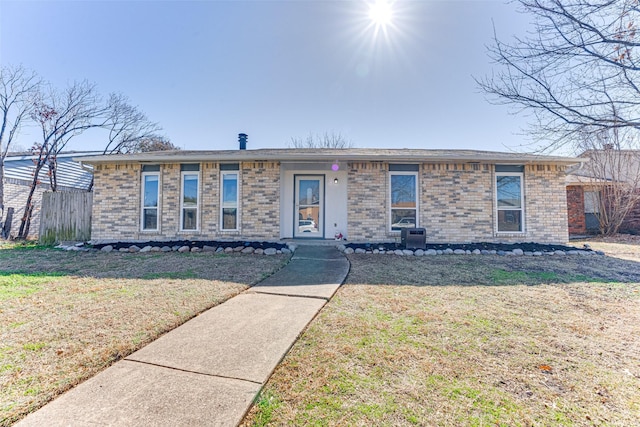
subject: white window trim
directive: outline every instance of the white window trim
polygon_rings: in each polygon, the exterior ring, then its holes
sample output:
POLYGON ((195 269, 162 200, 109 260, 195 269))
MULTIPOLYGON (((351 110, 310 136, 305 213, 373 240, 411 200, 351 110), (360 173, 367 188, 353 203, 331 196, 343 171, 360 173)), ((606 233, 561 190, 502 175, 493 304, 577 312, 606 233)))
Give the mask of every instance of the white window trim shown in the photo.
POLYGON ((161 177, 160 172, 157 172, 141 172, 141 191, 140 204, 141 208, 140 213, 140 228, 141 232, 156 232, 159 230, 161 221, 160 212, 161 201, 160 197, 161 191, 161 177), (145 187, 146 187, 145 180, 146 176, 156 176, 158 179, 157 200, 158 206, 151 208, 145 207, 144 203, 145 187), (152 229, 150 228, 144 229, 144 213, 145 209, 156 209, 156 217, 157 219, 156 228, 152 229))
POLYGON ((200 206, 201 196, 200 192, 201 178, 199 171, 181 171, 180 180, 180 219, 179 228, 181 232, 196 232, 200 230, 200 206), (197 175, 197 187, 196 191, 197 197, 197 202, 195 207, 196 211, 196 229, 183 229, 184 219, 184 208, 194 208, 190 206, 184 207, 184 175, 197 175))
POLYGON ((240 203, 239 199, 240 191, 240 176, 239 171, 222 171, 220 177, 220 207, 219 218, 220 230, 226 232, 233 232, 239 230, 240 216, 240 203), (236 179, 236 198, 235 205, 232 206, 224 203, 224 176, 234 175, 236 179), (224 226, 224 215, 223 210, 226 208, 236 208, 236 227, 232 229, 223 228, 224 226))
POLYGON ((495 172, 494 181, 494 191, 495 213, 495 233, 501 235, 516 234, 520 235, 526 233, 525 208, 525 196, 524 192, 525 188, 524 181, 524 173, 520 172, 495 172), (498 205, 498 190, 497 179, 502 176, 516 176, 520 177, 520 209, 515 209, 511 207, 507 208, 500 208, 498 205), (521 214, 521 231, 500 231, 498 221, 499 221, 498 214, 499 210, 520 210, 521 214))
POLYGON ((416 182, 415 192, 416 208, 395 208, 396 209, 404 209, 406 210, 415 209, 416 213, 416 223, 415 227, 419 227, 420 220, 419 213, 420 202, 419 179, 419 172, 415 171, 389 171, 388 174, 388 191, 387 198, 389 206, 388 211, 388 232, 396 234, 400 234, 402 230, 392 230, 392 213, 393 209, 392 204, 392 190, 391 179, 392 175, 408 175, 415 176, 415 184, 416 182))

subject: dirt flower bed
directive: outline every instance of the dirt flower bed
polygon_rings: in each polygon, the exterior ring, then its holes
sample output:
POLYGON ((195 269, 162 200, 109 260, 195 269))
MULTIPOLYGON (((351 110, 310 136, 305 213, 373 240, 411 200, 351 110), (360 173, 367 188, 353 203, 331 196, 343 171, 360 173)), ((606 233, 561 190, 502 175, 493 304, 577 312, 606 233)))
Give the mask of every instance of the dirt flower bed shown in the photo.
POLYGON ((478 257, 376 257, 350 254, 351 268, 347 281, 294 346, 273 375, 242 425, 364 425, 397 426, 428 425, 451 426, 637 425, 640 414, 640 350, 637 339, 640 334, 640 263, 609 257, 500 257, 493 255, 478 257))
POLYGON ((78 252, 1 245, 0 254, 0 425, 6 426, 46 403, 51 399, 201 312, 226 300, 280 268, 288 260, 288 256, 257 257, 239 254, 183 253, 139 254, 126 253, 78 252))

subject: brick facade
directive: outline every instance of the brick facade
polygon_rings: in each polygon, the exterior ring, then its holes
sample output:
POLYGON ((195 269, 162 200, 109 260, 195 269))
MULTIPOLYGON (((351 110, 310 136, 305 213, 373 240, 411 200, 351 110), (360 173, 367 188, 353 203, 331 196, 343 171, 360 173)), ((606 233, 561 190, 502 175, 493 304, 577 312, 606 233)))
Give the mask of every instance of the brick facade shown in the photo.
POLYGON ((347 197, 348 213, 348 235, 351 240, 357 240, 379 241, 388 239, 386 229, 388 222, 388 185, 385 165, 378 163, 348 163, 348 193, 347 197))
MULTIPOLYGON (((524 172, 525 228, 524 233, 495 233, 495 183, 494 166, 487 164, 421 164, 419 175, 419 226, 426 228, 427 242, 438 243, 491 242, 511 242, 534 241, 542 243, 563 243, 568 241, 566 199, 564 183, 565 168, 554 165, 527 165, 524 172)), ((398 239, 398 233, 389 232, 388 169, 387 163, 349 163, 348 201, 349 205, 349 235, 351 240, 385 241, 398 239)))
POLYGON ((105 164, 94 167, 94 194, 92 216, 92 239, 135 240, 139 238, 140 228, 140 164, 105 164))
POLYGON ((584 198, 584 190, 583 186, 572 185, 574 186, 566 186, 567 198, 568 224, 568 231, 570 235, 583 235, 587 232, 586 228, 584 198))
MULTIPOLYGON (((141 166, 137 164, 98 164, 95 170, 95 185, 92 240, 278 240, 281 236, 281 170, 279 161, 252 161, 239 164, 239 231, 220 232, 220 167, 218 163, 200 163, 199 230, 195 232, 180 232, 180 163, 160 165, 159 231, 140 232, 140 216, 141 166)), ((534 241, 542 243, 563 243, 568 240, 567 223, 567 194, 564 184, 564 167, 553 165, 526 165, 524 169, 524 233, 495 233, 495 167, 491 164, 435 164, 425 163, 419 165, 418 180, 419 224, 427 230, 427 240, 434 243, 487 242, 511 242, 534 241)), ((347 219, 348 234, 351 241, 381 241, 398 240, 398 233, 389 232, 389 167, 387 162, 348 162, 347 167, 347 219)))
POLYGON ((158 221, 160 228, 156 231, 141 231, 141 193, 142 169, 140 164, 98 164, 95 169, 94 199, 92 229, 92 241, 196 240, 227 240, 244 239, 277 240, 279 236, 279 214, 280 168, 277 162, 257 162, 243 163, 239 172, 239 231, 220 231, 220 168, 218 163, 200 163, 198 230, 181 231, 180 199, 181 195, 181 171, 179 163, 160 164, 160 185, 158 221))
MULTIPOLYGON (((637 202, 625 218, 620 228, 621 233, 622 232, 640 235, 640 202, 637 202)), ((640 191, 639 189, 635 191, 640 191)))
POLYGON ((241 167, 242 190, 240 199, 241 203, 240 215, 241 221, 241 234, 245 239, 277 240, 280 236, 280 167, 278 162, 244 162, 241 167))
POLYGON ((421 166, 420 181, 420 226, 426 228, 427 240, 431 242, 457 242, 490 241, 493 233, 493 199, 492 166, 484 164, 425 164, 421 166))

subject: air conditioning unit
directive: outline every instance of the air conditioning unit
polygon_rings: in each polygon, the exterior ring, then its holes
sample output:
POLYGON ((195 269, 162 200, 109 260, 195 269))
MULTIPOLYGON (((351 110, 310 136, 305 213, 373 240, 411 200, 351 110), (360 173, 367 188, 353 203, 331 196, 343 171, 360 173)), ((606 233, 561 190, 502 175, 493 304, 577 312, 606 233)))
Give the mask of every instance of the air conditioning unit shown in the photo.
POLYGON ((407 249, 426 249, 426 228, 403 228, 401 231, 401 244, 407 249))

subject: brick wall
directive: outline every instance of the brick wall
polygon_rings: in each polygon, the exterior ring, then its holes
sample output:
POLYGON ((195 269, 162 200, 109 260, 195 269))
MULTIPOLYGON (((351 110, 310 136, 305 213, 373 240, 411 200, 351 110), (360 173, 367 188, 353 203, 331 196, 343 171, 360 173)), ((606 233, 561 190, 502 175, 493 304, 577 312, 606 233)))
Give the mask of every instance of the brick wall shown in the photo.
POLYGON ((94 167, 94 192, 92 218, 92 240, 112 239, 117 240, 134 240, 139 238, 140 222, 140 165, 134 164, 104 164, 94 167))
MULTIPOLYGON (((634 205, 633 208, 625 218, 620 228, 621 232, 637 234, 640 234, 640 201, 634 205)), ((640 190, 636 190, 636 192, 640 192, 640 190)))
MULTIPOLYGON (((526 165, 524 175, 525 209, 525 233, 496 233, 494 209, 494 166, 485 164, 421 164, 419 175, 419 224, 426 229, 427 241, 434 243, 495 242, 511 242, 534 241, 542 243, 563 243, 568 240, 567 225, 567 209, 563 167, 552 165, 526 165)), ((349 163, 348 201, 349 211, 348 231, 351 240, 385 241, 398 239, 399 233, 388 232, 388 165, 380 163, 349 163)))
POLYGON ((581 186, 567 186, 566 193, 567 191, 567 204, 568 226, 568 231, 570 235, 576 234, 577 235, 583 235, 587 233, 584 210, 584 188, 581 186))
MULTIPOLYGON (((200 189, 199 232, 180 232, 180 164, 161 165, 160 226, 159 232, 140 232, 140 165, 130 164, 119 165, 109 164, 96 166, 92 240, 248 239, 275 240, 280 239, 280 166, 278 162, 245 162, 240 165, 240 181, 239 232, 223 232, 219 231, 220 169, 218 163, 202 163, 200 169, 200 189)), ((524 176, 525 208, 525 233, 495 233, 494 195, 495 177, 493 164, 422 164, 419 173, 419 224, 427 229, 427 240, 431 242, 465 242, 482 241, 505 242, 534 241, 545 243, 561 243, 567 241, 567 194, 564 184, 564 168, 551 165, 526 165, 524 176)), ((399 233, 389 233, 388 165, 381 162, 349 162, 348 167, 348 233, 352 241, 385 241, 399 239, 399 233)))
POLYGON ((244 238, 253 239, 274 240, 280 238, 280 167, 278 162, 246 162, 241 165, 242 190, 240 199, 241 203, 241 233, 244 238))
POLYGON ((347 203, 348 211, 348 233, 350 240, 355 241, 365 240, 372 241, 383 241, 389 238, 387 231, 389 205, 387 200, 388 188, 386 165, 379 163, 355 163, 348 163, 347 203))
POLYGON ((220 221, 220 169, 218 163, 203 163, 201 166, 201 188, 200 195, 201 199, 200 204, 200 227, 202 235, 211 236, 217 235, 219 229, 218 225, 220 221))
POLYGON ((250 239, 275 240, 279 238, 280 170, 278 162, 252 162, 243 164, 239 173, 241 182, 239 186, 240 197, 239 216, 239 231, 227 232, 220 231, 220 169, 218 163, 204 163, 200 164, 199 219, 199 231, 180 231, 180 212, 181 182, 180 163, 160 165, 159 231, 140 231, 141 168, 140 164, 108 164, 98 165, 95 169, 94 199, 92 229, 92 237, 93 241, 128 240, 132 241, 157 240, 215 240, 250 239))
MULTIPOLYGON (((567 203, 565 181, 566 172, 564 166, 550 165, 526 165, 525 170, 525 198, 527 241, 533 241, 543 243, 566 243, 569 238, 568 234, 567 203)), ((523 240, 519 238, 513 240, 523 240)))
POLYGON ((493 200, 492 169, 491 165, 471 164, 425 164, 421 166, 420 181, 421 194, 420 201, 420 225, 425 228, 428 241, 445 243, 452 242, 460 242, 487 241, 492 240, 493 230, 493 200))

